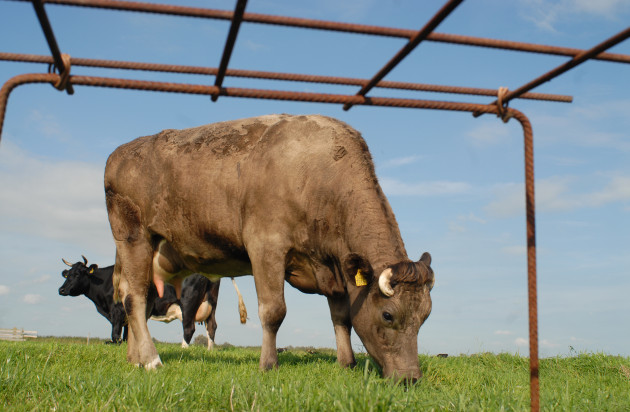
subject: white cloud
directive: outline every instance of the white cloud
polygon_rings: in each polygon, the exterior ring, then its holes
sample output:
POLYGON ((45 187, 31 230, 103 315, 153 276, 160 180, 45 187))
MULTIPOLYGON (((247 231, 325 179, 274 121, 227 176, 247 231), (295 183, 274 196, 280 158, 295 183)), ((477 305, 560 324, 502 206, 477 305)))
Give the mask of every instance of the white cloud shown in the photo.
POLYGON ((47 274, 45 274, 41 276, 40 277, 33 280, 29 283, 35 284, 39 284, 44 283, 51 279, 51 276, 47 274))
POLYGON ((516 245, 512 246, 506 246, 501 249, 502 252, 507 255, 514 256, 525 256, 527 251, 527 249, 525 245, 516 245))
POLYGON ((555 343, 551 341, 546 339, 542 339, 540 342, 540 346, 543 348, 557 348, 561 346, 561 344, 555 343))
POLYGON ((511 134, 511 130, 501 123, 493 119, 493 121, 484 123, 477 126, 467 133, 468 138, 470 139, 475 146, 486 146, 499 144, 508 140, 511 134))
POLYGON ((0 296, 8 294, 10 290, 8 286, 2 285, 0 285, 0 296))
MULTIPOLYGON (((554 176, 536 181, 535 198, 537 212, 561 212, 584 208, 594 208, 617 202, 630 201, 630 176, 614 175, 604 175, 593 176, 601 189, 597 190, 577 192, 584 187, 583 180, 575 176, 554 176)), ((503 217, 512 216, 524 213, 525 207, 524 183, 510 183, 495 186, 496 200, 487 205, 485 210, 492 215, 503 217)))
POLYGON ((513 333, 512 331, 504 330, 498 330, 493 333, 496 335, 501 335, 508 336, 513 335, 513 333))
POLYGON ((576 17, 585 16, 601 17, 607 19, 615 19, 618 14, 630 7, 626 0, 557 0, 553 1, 547 0, 522 0, 522 14, 524 19, 532 22, 541 29, 547 31, 555 32, 557 24, 564 20, 572 19, 576 17))
POLYGON ((383 163, 382 168, 388 168, 402 166, 414 163, 419 160, 423 158, 423 156, 419 155, 410 155, 412 156, 408 156, 391 159, 383 163))
POLYGON ((103 180, 104 165, 99 165, 81 162, 55 161, 33 157, 9 142, 3 142, 0 152, 0 185, 3 189, 0 193, 0 225, 5 233, 29 234, 56 240, 80 242, 98 242, 101 247, 111 249, 111 235, 108 224, 104 197, 103 180))
POLYGON ((395 179, 387 178, 382 178, 378 180, 387 196, 421 196, 426 197, 450 195, 454 195, 468 193, 472 191, 472 187, 469 183, 461 182, 437 181, 429 182, 407 183, 399 181, 395 179))
POLYGON ((25 294, 23 298, 23 302, 29 304, 37 304, 43 301, 43 297, 41 295, 37 294, 25 294))
POLYGON ((69 140, 69 135, 63 131, 61 126, 53 115, 48 114, 44 114, 37 110, 30 111, 29 120, 29 125, 35 128, 39 134, 49 138, 61 141, 65 141, 69 140))
POLYGON ((528 346, 529 344, 529 340, 521 337, 519 337, 515 339, 514 342, 517 346, 528 346))
POLYGON ((488 222, 481 218, 477 217, 474 213, 471 212, 467 215, 459 215, 456 221, 449 222, 449 231, 457 233, 463 233, 468 230, 466 224, 471 222, 479 224, 485 224, 488 222))

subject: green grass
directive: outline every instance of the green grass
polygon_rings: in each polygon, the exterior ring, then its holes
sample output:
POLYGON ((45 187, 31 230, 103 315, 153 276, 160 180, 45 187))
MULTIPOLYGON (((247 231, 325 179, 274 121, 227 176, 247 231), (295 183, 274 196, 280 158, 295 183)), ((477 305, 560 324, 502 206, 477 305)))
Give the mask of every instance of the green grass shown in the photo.
MULTIPOLYGON (((258 369, 259 349, 224 346, 210 353, 198 345, 185 350, 178 345, 158 343, 157 348, 165 365, 157 371, 148 372, 128 364, 125 359, 126 345, 115 346, 92 340, 88 346, 84 339, 42 338, 28 342, 0 342, 0 410, 159 410, 274 411, 390 411, 405 410, 504 411, 529 409, 529 384, 528 359, 519 356, 486 354, 443 358, 419 356, 424 377, 419 384, 407 387, 380 378, 376 369, 365 355, 357 355, 358 366, 351 370, 338 368, 334 350, 317 350, 315 354, 295 348, 279 354, 281 368, 263 374, 258 369)), ((608 356, 601 354, 582 354, 574 357, 542 359, 540 368, 541 409, 552 411, 630 411, 630 358, 608 356)))

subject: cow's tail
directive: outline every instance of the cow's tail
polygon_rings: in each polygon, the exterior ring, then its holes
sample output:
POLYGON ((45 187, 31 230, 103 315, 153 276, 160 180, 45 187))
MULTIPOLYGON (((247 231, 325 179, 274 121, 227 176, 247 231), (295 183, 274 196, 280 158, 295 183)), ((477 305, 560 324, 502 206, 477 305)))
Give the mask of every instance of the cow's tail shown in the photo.
POLYGON ((243 324, 245 324, 247 320, 247 313, 246 306, 245 306, 243 298, 238 288, 234 279, 235 278, 231 278, 236 292, 238 296, 240 321, 243 324))
POLYGON ((113 297, 114 303, 118 303, 121 302, 120 293, 119 294, 120 273, 117 271, 115 269, 112 277, 113 289, 113 297))

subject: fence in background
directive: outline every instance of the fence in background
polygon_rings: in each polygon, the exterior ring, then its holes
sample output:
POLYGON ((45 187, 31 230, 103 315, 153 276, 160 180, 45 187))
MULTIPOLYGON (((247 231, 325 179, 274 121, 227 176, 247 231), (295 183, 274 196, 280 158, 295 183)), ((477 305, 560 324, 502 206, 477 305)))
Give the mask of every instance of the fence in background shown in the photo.
POLYGON ((37 331, 28 331, 23 329, 19 329, 15 327, 11 329, 0 329, 0 340, 15 341, 24 341, 28 338, 37 338, 37 331))

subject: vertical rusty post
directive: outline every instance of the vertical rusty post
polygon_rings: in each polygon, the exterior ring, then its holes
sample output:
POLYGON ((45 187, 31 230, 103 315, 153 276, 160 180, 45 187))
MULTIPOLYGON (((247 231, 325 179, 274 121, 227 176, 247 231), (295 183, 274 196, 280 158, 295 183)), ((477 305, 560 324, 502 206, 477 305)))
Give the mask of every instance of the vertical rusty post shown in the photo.
POLYGON ((530 393, 531 411, 539 412, 539 364, 538 341, 537 283, 536 248, 535 198, 534 169, 533 133, 531 124, 526 116, 517 110, 509 109, 511 115, 517 119, 522 125, 524 136, 525 182, 526 216, 527 257, 528 277, 527 283, 528 287, 529 327, 530 385, 530 393))

